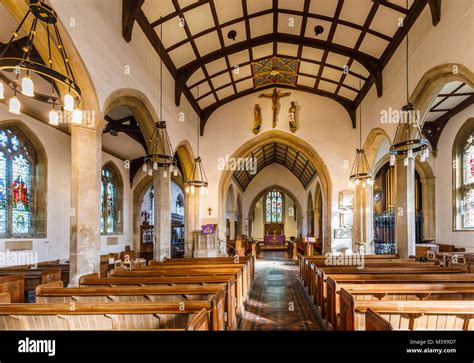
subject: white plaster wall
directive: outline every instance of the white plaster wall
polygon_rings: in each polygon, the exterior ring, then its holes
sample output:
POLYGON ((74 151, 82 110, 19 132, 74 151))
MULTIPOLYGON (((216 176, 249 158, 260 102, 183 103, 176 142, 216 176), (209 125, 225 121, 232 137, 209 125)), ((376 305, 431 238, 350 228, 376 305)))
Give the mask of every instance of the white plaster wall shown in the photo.
POLYGON ((467 252, 474 252, 474 231, 453 231, 453 182, 452 178, 453 142, 459 130, 467 119, 474 117, 474 106, 471 106, 450 120, 441 135, 438 145, 438 153, 436 159, 436 167, 435 171, 436 179, 436 239, 438 243, 455 245, 461 247, 465 247, 467 252))

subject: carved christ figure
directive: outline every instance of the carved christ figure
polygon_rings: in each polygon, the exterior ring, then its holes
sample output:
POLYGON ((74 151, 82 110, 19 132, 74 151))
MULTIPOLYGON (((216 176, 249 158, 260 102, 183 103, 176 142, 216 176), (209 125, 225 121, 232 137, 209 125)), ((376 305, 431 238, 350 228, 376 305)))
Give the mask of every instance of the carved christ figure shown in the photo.
POLYGON ((259 98, 270 98, 272 101, 273 121, 273 128, 275 128, 277 123, 278 103, 279 99, 283 97, 288 97, 292 93, 278 93, 277 89, 275 88, 274 87, 272 94, 263 94, 259 95, 259 98))
POLYGON ((254 111, 254 120, 253 133, 256 135, 260 132, 262 121, 261 109, 259 105, 257 104, 255 104, 254 111))

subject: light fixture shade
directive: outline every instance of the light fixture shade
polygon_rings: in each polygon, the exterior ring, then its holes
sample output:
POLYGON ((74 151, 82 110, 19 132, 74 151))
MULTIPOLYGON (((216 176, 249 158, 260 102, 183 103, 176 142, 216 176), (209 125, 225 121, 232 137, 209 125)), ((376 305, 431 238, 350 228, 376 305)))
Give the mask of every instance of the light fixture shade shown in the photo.
POLYGON ((202 159, 199 157, 195 159, 195 160, 191 174, 191 178, 185 184, 190 187, 192 195, 193 193, 194 195, 194 188, 200 188, 204 189, 208 187, 208 183, 207 179, 202 163, 202 159))
POLYGON ((73 112, 74 110, 74 98, 71 94, 67 93, 66 93, 64 97, 64 108, 66 111, 73 112))
POLYGON ((9 104, 9 112, 16 115, 20 115, 21 113, 21 104, 19 100, 16 96, 14 96, 10 99, 9 104))
POLYGON ((59 122, 59 115, 57 111, 53 109, 49 113, 49 124, 54 126, 58 126, 59 122))
POLYGON ((26 76, 22 78, 22 94, 29 97, 34 97, 34 85, 32 79, 28 76, 26 76))
POLYGON ((4 87, 3 82, 0 82, 0 100, 3 100, 5 96, 4 95, 4 87))
POLYGON ((147 165, 145 162, 142 167, 142 171, 145 173, 147 173, 148 169, 147 165))
POLYGON ((350 181, 352 187, 357 186, 361 183, 363 188, 365 188, 367 184, 372 186, 372 179, 373 175, 370 166, 366 157, 364 149, 357 149, 356 158, 353 165, 351 170, 350 181))
POLYGON ((81 124, 82 122, 82 114, 81 110, 77 109, 76 108, 73 112, 72 117, 72 122, 75 124, 81 124))

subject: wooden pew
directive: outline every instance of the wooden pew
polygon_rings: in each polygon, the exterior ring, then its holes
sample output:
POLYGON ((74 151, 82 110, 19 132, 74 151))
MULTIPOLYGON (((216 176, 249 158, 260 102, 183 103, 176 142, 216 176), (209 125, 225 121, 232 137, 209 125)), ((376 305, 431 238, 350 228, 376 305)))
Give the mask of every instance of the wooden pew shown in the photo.
POLYGON ((16 275, 4 276, 0 276, 0 293, 9 293, 11 302, 16 303, 24 303, 25 287, 25 280, 23 274, 14 274, 16 275))
POLYGON ((226 305, 228 328, 231 330, 237 330, 237 317, 241 318, 243 312, 237 302, 237 298, 236 283, 234 276, 230 275, 208 276, 185 276, 163 277, 147 277, 143 278, 125 277, 118 277, 100 278, 98 274, 85 275, 80 278, 79 285, 82 287, 92 286, 96 287, 139 286, 178 286, 187 285, 205 286, 226 285, 226 305))
POLYGON ((208 301, 190 301, 185 304, 183 309, 179 301, 161 302, 107 303, 81 303, 53 304, 0 304, 0 330, 147 330, 151 329, 208 330, 210 309, 208 301))
MULTIPOLYGON (((249 268, 250 273, 251 281, 253 281, 255 277, 255 256, 251 256, 243 257, 235 256, 233 257, 211 257, 189 258, 177 258, 167 259, 163 262, 177 264, 195 264, 218 263, 246 263, 249 268)), ((150 264, 153 264, 157 261, 150 261, 150 264)))
POLYGON ((209 276, 230 275, 234 276, 236 283, 236 296, 238 309, 243 312, 245 300, 247 296, 246 286, 243 284, 242 271, 241 267, 192 267, 170 266, 168 268, 164 267, 156 268, 145 270, 140 270, 126 271, 115 269, 111 272, 111 277, 156 277, 165 276, 169 277, 184 276, 209 276))
POLYGON ((63 288, 61 280, 50 284, 41 285, 36 288, 36 303, 68 303, 73 302, 84 303, 88 303, 126 302, 131 303, 143 301, 182 301, 183 307, 190 301, 204 300, 209 302, 209 308, 211 311, 211 324, 212 330, 225 330, 225 285, 198 286, 194 285, 166 286, 130 287, 95 287, 63 288))
POLYGON ((210 263, 204 264, 177 264, 169 263, 162 262, 147 266, 134 268, 133 271, 155 271, 159 270, 178 271, 183 271, 183 272, 197 269, 204 270, 211 272, 207 274, 212 274, 216 271, 223 269, 227 269, 231 268, 235 269, 235 272, 239 272, 239 276, 236 277, 239 286, 239 279, 242 289, 243 303, 246 303, 251 283, 251 277, 249 271, 246 264, 240 263, 233 263, 211 264, 210 263))
POLYGON ((368 308, 365 315, 366 323, 366 331, 392 331, 393 329, 390 323, 386 320, 379 314, 377 312, 370 308, 368 308))
POLYGON ((351 283, 337 282, 329 276, 327 279, 327 295, 326 310, 327 321, 329 328, 338 329, 338 318, 340 311, 340 300, 338 297, 340 289, 343 288, 354 296, 355 300, 374 301, 403 300, 470 300, 474 301, 474 281, 470 283, 423 283, 402 281, 389 283, 351 283))
MULTIPOLYGON (((467 270, 462 266, 449 267, 429 266, 414 266, 410 265, 404 266, 398 266, 394 267, 383 263, 382 266, 375 265, 367 266, 363 269, 359 269, 349 266, 343 267, 317 268, 310 282, 311 288, 308 293, 313 296, 315 304, 320 309, 323 316, 325 315, 323 302, 325 301, 326 296, 326 275, 339 274, 375 275, 392 274, 406 275, 415 274, 456 274, 463 273, 467 270)), ((403 281, 405 277, 401 277, 401 281, 403 281)))
POLYGON ((348 292, 342 288, 340 291, 341 307, 341 313, 340 324, 341 330, 365 330, 365 315, 368 309, 374 310, 383 318, 390 323, 394 330, 474 330, 474 301, 429 301, 401 301, 397 300, 387 301, 358 301, 348 292))
POLYGON ((61 280, 61 269, 53 268, 40 268, 36 269, 24 268, 9 268, 8 270, 0 269, 0 276, 6 276, 23 275, 25 282, 24 286, 26 292, 35 290, 36 286, 50 282, 57 281, 61 280))

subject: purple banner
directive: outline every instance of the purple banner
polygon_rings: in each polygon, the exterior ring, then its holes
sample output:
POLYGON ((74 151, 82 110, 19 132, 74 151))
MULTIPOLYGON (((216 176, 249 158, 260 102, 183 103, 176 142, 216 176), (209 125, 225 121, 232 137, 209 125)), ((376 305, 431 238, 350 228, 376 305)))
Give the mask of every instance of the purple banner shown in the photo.
POLYGON ((214 234, 215 232, 215 225, 213 224, 206 224, 201 226, 202 231, 202 235, 207 235, 214 234))

